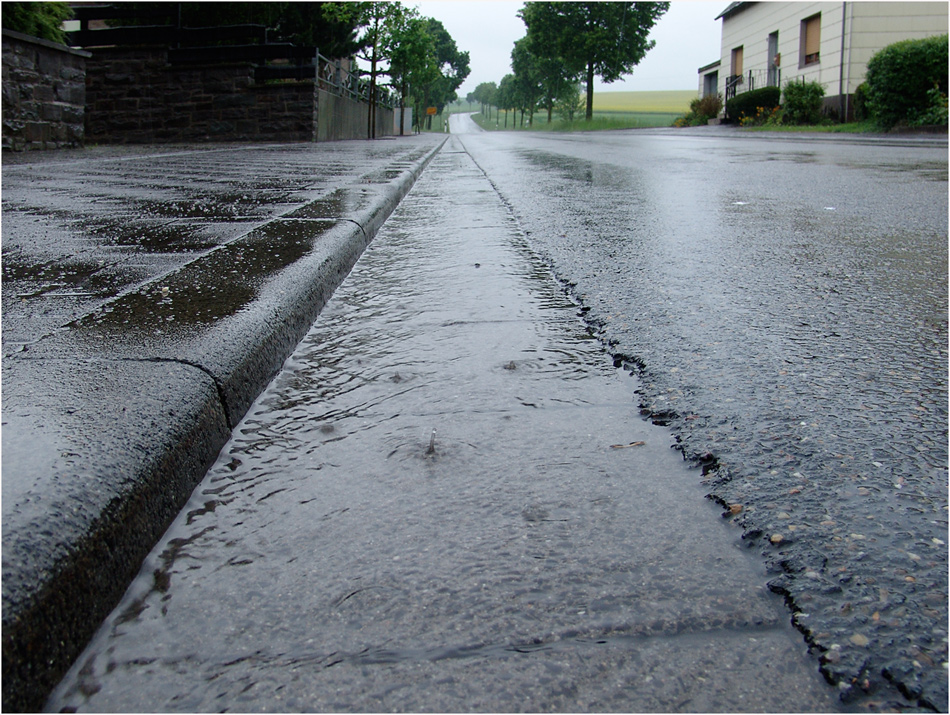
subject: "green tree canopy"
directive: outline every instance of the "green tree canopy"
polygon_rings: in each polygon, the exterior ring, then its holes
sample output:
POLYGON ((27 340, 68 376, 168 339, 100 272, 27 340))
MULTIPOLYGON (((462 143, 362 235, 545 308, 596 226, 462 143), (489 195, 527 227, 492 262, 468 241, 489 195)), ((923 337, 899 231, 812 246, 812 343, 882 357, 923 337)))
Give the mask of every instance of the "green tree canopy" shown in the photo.
MULTIPOLYGON (((390 61, 389 75, 393 86, 397 91, 401 99, 401 106, 414 105, 417 116, 422 102, 425 89, 439 78, 439 69, 436 58, 434 41, 428 30, 428 22, 414 11, 406 14, 403 20, 395 30, 395 43, 390 61)), ((401 114, 401 133, 405 133, 404 114, 401 114)))
POLYGON ((349 15, 363 31, 361 42, 363 49, 359 57, 370 64, 370 110, 368 120, 368 136, 375 139, 377 90, 380 75, 389 75, 394 54, 400 41, 400 33, 408 21, 417 12, 406 8, 398 2, 353 2, 351 3, 338 3, 337 12, 344 16, 349 15))
MULTIPOLYGON (((330 11, 335 3, 325 2, 291 2, 274 3, 280 6, 280 12, 277 24, 277 32, 280 38, 301 45, 314 45, 325 56, 333 59, 350 57, 361 49, 361 44, 357 38, 358 28, 353 20, 330 11)), ((272 3, 245 3, 249 5, 267 6, 272 3)), ((226 3, 227 7, 238 3, 226 3)))
MULTIPOLYGON (((340 2, 304 2, 284 1, 279 2, 185 2, 177 4, 178 20, 183 27, 209 27, 242 24, 259 24, 269 28, 269 39, 316 47, 325 57, 336 58, 350 57, 363 47, 357 39, 358 26, 353 13, 339 11, 340 2)), ((123 9, 135 9, 146 13, 167 13, 176 6, 164 2, 123 2, 123 9)), ((134 19, 118 21, 114 24, 132 25, 141 23, 134 19)))
POLYGON ((525 99, 525 108, 530 108, 532 119, 534 108, 539 105, 547 109, 547 118, 549 124, 552 120, 553 108, 559 96, 569 88, 577 83, 577 74, 571 72, 560 57, 552 55, 540 56, 535 53, 526 37, 516 42, 512 54, 512 67, 525 99))
POLYGON ((505 127, 507 127, 507 111, 516 109, 518 105, 516 84, 516 80, 514 74, 506 74, 498 85, 495 95, 495 103, 498 108, 505 110, 505 127))
POLYGON ((371 87, 375 87, 379 76, 387 76, 404 101, 411 96, 418 117, 422 107, 435 106, 440 110, 457 98, 456 90, 469 74, 469 54, 458 50, 456 43, 440 22, 432 18, 421 17, 416 9, 407 8, 398 2, 356 2, 352 3, 338 3, 338 12, 354 16, 358 26, 363 28, 362 44, 366 47, 360 58, 369 63, 371 87))
POLYGON ((514 43, 514 47, 511 54, 512 59, 511 64, 515 80, 514 84, 517 107, 523 112, 529 112, 529 124, 533 124, 533 115, 543 93, 543 80, 539 57, 530 51, 527 38, 522 38, 514 43))
POLYGON ((428 30, 435 44, 435 54, 440 76, 429 86, 429 90, 426 100, 429 106, 435 105, 441 113, 444 107, 457 99, 457 90, 470 73, 469 58, 469 53, 458 50, 456 43, 441 22, 432 18, 427 18, 428 30))
POLYGON ((668 10, 669 2, 527 2, 518 14, 526 24, 528 47, 538 57, 559 59, 569 76, 584 76, 587 86, 586 119, 592 119, 593 91, 593 77, 598 76, 607 84, 631 73, 656 42, 648 38, 650 31, 661 16, 668 10))
POLYGON ((59 43, 65 43, 65 34, 62 28, 63 21, 71 18, 73 14, 67 2, 4 2, 2 4, 2 25, 3 29, 11 30, 35 37, 59 43))
POLYGON ((498 88, 494 82, 483 82, 478 85, 472 94, 473 98, 481 104, 483 113, 486 107, 489 107, 495 103, 495 96, 498 88))

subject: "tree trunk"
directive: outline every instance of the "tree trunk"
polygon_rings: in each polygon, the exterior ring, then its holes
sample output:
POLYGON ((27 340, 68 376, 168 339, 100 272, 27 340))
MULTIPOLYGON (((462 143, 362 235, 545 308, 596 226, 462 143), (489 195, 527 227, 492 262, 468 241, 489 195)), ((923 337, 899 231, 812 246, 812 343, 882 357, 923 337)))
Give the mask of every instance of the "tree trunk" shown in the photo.
POLYGON ((376 108, 376 80, 378 56, 377 53, 377 44, 379 36, 379 18, 377 15, 374 19, 373 45, 371 58, 370 89, 368 119, 368 138, 374 139, 376 134, 375 120, 376 108))
POLYGON ((592 61, 588 62, 587 71, 587 92, 586 113, 585 117, 587 121, 592 121, 593 91, 594 65, 592 61))
POLYGON ((408 89, 407 85, 404 81, 401 85, 400 114, 400 137, 405 135, 404 127, 405 121, 405 106, 408 95, 408 89))

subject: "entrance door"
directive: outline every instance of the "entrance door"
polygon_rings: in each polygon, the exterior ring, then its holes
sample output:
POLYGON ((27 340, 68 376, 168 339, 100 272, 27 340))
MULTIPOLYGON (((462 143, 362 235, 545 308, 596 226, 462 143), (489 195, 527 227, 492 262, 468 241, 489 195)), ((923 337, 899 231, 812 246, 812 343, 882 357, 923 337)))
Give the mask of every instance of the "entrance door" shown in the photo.
POLYGON ((767 82, 768 86, 779 86, 779 67, 778 44, 778 31, 771 33, 768 37, 768 71, 767 82))

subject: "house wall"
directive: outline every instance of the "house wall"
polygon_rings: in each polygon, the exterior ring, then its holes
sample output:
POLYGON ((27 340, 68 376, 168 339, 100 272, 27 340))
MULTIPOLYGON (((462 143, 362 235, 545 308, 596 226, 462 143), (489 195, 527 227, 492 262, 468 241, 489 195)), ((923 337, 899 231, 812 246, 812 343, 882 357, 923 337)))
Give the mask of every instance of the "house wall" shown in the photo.
POLYGON ((887 45, 906 39, 915 39, 948 33, 948 5, 944 2, 762 2, 750 3, 739 11, 722 19, 720 91, 725 93, 725 84, 731 72, 732 50, 743 46, 743 69, 746 76, 751 69, 756 76, 756 88, 764 85, 769 62, 768 39, 770 32, 779 32, 780 76, 782 85, 790 81, 816 81, 825 86, 827 107, 846 117, 850 112, 848 98, 864 79, 867 63, 873 54, 887 45), (819 62, 806 65, 802 62, 802 20, 821 13, 819 62))
POLYGON ((846 49, 846 62, 850 63, 846 72, 846 90, 850 95, 864 81, 867 63, 876 52, 886 46, 902 40, 919 39, 948 33, 948 5, 944 2, 849 2, 852 17, 851 32, 846 49))
POLYGON ((2 37, 2 147, 16 151, 81 146, 84 142, 85 78, 87 52, 74 50, 62 45, 4 29, 2 37))
POLYGON ((768 40, 770 33, 778 31, 778 49, 781 56, 780 69, 782 83, 796 77, 825 84, 827 92, 832 82, 837 83, 840 72, 841 48, 842 2, 761 2, 751 4, 736 14, 724 19, 722 27, 720 88, 724 91, 726 78, 731 74, 732 49, 743 46, 743 68, 746 76, 750 70, 763 76, 761 86, 765 86, 765 74, 769 63, 768 40), (801 24, 804 19, 821 13, 820 62, 802 67, 800 60, 801 24))
POLYGON ((709 94, 716 94, 720 92, 720 85, 718 79, 721 75, 721 63, 718 61, 709 65, 699 68, 698 73, 698 93, 700 98, 709 94))

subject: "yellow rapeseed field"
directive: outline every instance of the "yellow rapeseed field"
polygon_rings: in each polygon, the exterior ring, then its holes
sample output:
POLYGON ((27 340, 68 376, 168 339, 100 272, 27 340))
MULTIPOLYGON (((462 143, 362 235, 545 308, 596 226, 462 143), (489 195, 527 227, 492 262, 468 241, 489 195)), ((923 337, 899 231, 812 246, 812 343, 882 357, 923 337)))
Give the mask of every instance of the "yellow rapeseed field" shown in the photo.
POLYGON ((690 101, 698 96, 697 90, 675 90, 673 91, 618 91, 614 92, 602 91, 594 93, 593 110, 596 112, 657 113, 687 113, 690 101))

